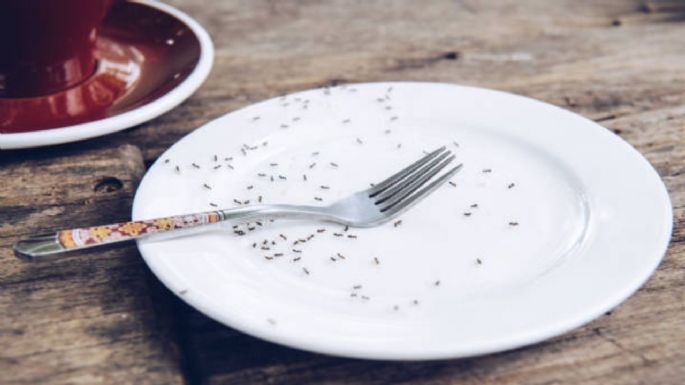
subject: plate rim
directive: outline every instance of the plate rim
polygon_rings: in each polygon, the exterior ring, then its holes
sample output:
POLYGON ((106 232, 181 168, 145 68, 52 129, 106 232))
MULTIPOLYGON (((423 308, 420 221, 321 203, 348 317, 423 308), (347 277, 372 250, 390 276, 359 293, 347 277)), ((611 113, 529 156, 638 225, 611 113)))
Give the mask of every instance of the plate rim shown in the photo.
MULTIPOLYGON (((663 235, 662 244, 653 246, 652 255, 644 256, 653 262, 649 267, 642 270, 638 276, 611 296, 607 296, 588 311, 578 312, 577 316, 554 323, 550 323, 547 328, 519 334, 504 341, 474 347, 468 346, 459 348, 452 345, 446 345, 441 349, 413 349, 409 351, 392 351, 371 348, 367 345, 361 348, 337 347, 325 342, 303 341, 296 336, 271 332, 269 328, 241 323, 226 317, 201 300, 202 295, 192 291, 184 295, 179 295, 173 288, 173 276, 164 274, 165 264, 157 264, 146 254, 144 240, 137 243, 140 253, 148 266, 159 280, 179 298, 205 315, 229 327, 254 337, 293 348, 322 354, 353 358, 401 361, 409 360, 416 361, 463 358, 505 351, 532 345, 563 334, 587 324, 619 305, 641 288, 654 273, 667 253, 669 247, 673 229, 673 209, 669 193, 664 182, 652 164, 635 148, 622 138, 598 123, 574 112, 540 100, 510 92, 480 87, 441 82, 405 81, 381 81, 344 84, 349 87, 370 85, 383 86, 420 85, 450 87, 502 94, 553 109, 589 123, 615 137, 626 150, 638 160, 647 166, 659 187, 660 201, 664 205, 666 216, 658 219, 666 225, 663 235)), ((150 168, 154 167, 166 153, 193 133, 230 115, 249 108, 276 100, 280 96, 276 96, 231 111, 207 122, 182 138, 160 155, 150 168)), ((133 202, 132 213, 134 219, 138 219, 136 212, 140 210, 141 202, 140 196, 137 191, 133 202)), ((287 95, 319 90, 324 88, 315 88, 292 92, 287 95)), ((145 176, 140 183, 138 192, 144 186, 145 176)))
POLYGON ((191 73, 181 82, 167 93, 137 108, 110 117, 64 127, 17 133, 0 133, 0 150, 5 150, 40 147, 80 141, 121 131, 153 119, 173 109, 194 93, 203 83, 210 73, 214 59, 214 47, 211 38, 206 30, 193 17, 170 5, 152 0, 127 0, 127 2, 136 3, 153 8, 170 15, 188 26, 200 43, 200 56, 191 73))

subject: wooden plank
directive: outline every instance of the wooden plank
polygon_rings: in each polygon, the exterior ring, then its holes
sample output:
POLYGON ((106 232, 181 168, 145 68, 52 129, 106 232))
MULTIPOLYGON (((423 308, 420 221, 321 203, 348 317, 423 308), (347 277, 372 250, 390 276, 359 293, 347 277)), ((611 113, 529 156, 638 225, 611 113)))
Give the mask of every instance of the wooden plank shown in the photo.
POLYGON ((32 264, 20 261, 12 255, 11 244, 18 236, 81 224, 91 224, 122 220, 129 217, 132 195, 144 171, 143 160, 139 149, 129 144, 102 151, 74 151, 63 154, 57 149, 2 153, 0 157, 0 207, 0 347, 0 383, 7 384, 122 383, 179 384, 183 382, 171 327, 158 320, 149 295, 150 288, 146 283, 146 269, 133 245, 72 255, 48 263, 32 264))

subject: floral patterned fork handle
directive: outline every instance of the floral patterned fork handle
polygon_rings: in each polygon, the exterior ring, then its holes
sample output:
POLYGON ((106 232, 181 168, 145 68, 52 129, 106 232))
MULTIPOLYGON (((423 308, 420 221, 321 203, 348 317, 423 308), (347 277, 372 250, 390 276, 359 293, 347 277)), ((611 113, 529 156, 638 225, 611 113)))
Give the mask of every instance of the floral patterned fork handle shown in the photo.
POLYGON ((64 230, 30 237, 15 242, 14 249, 17 256, 25 260, 34 261, 40 260, 47 256, 64 252, 83 249, 156 235, 161 235, 166 233, 185 234, 191 233, 193 229, 201 230, 212 224, 225 221, 238 220, 251 220, 264 217, 275 218, 303 218, 334 221, 348 223, 335 215, 326 207, 279 204, 257 205, 167 217, 64 230))
POLYGON ((20 240, 14 244, 14 250, 20 257, 31 260, 43 256, 68 251, 88 248, 96 246, 120 242, 142 237, 151 234, 196 227, 221 221, 225 217, 220 210, 200 213, 167 217, 147 220, 133 221, 106 225, 64 230, 54 233, 44 234, 20 240))

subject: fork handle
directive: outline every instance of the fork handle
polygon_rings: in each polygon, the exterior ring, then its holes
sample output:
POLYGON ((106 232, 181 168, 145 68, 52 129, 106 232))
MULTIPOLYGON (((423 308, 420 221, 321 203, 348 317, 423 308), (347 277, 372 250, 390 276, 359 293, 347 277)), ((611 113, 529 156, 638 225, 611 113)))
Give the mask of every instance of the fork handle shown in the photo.
POLYGON ((45 256, 120 242, 187 229, 196 228, 223 221, 241 219, 254 219, 268 217, 309 218, 313 219, 336 220, 336 218, 330 215, 324 207, 287 205, 255 205, 237 208, 133 221, 89 227, 61 230, 54 233, 42 234, 18 240, 14 245, 14 249, 18 257, 31 261, 36 261, 45 256))

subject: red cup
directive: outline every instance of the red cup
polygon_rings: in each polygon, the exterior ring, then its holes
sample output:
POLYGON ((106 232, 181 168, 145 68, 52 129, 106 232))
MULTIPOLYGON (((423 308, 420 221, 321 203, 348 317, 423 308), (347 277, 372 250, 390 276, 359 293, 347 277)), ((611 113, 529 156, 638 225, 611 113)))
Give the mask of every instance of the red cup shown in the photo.
POLYGON ((0 97, 9 98, 31 97, 49 94, 72 87, 92 75, 97 65, 94 52, 98 26, 104 18, 114 0, 0 0, 0 97))

